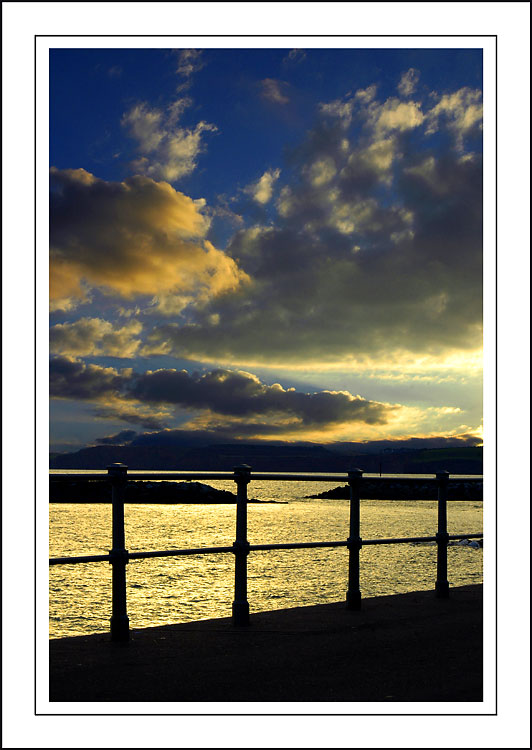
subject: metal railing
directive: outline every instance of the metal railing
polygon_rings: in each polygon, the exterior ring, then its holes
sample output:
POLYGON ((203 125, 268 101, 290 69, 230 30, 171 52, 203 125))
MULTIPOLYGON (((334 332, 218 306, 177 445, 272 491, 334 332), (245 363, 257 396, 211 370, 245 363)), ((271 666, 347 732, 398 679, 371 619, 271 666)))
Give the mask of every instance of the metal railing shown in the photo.
MULTIPOLYGON (((63 482, 75 480, 110 482, 112 490, 112 548, 108 554, 50 558, 49 565, 72 564, 108 561, 112 566, 112 613, 110 624, 112 641, 127 641, 129 637, 129 619, 127 614, 126 567, 130 560, 176 556, 219 553, 233 553, 235 560, 234 600, 232 604, 232 623, 237 626, 249 626, 249 605, 247 595, 247 556, 254 551, 344 547, 348 548, 348 586, 346 596, 346 607, 351 610, 360 610, 362 600, 360 588, 360 552, 363 546, 435 541, 437 546, 437 565, 435 591, 437 598, 449 598, 449 583, 447 579, 447 548, 450 540, 482 538, 483 533, 449 534, 447 530, 447 505, 449 481, 449 471, 438 472, 434 478, 422 478, 418 482, 436 484, 438 506, 437 531, 434 536, 364 539, 360 535, 360 499, 365 480, 362 470, 353 470, 344 475, 269 473, 252 473, 248 465, 236 466, 232 472, 128 472, 128 467, 123 464, 113 464, 107 468, 107 474, 75 473, 49 475, 52 481, 63 482), (235 540, 231 546, 204 547, 157 551, 129 552, 125 545, 124 504, 128 478, 132 480, 233 480, 237 486, 235 540), (344 541, 325 541, 272 544, 250 544, 247 539, 247 486, 251 480, 338 482, 347 481, 350 489, 349 537, 344 541)), ((394 485, 412 485, 412 479, 393 478, 394 485)), ((371 477, 371 483, 380 482, 380 478, 371 477)), ((453 484, 466 480, 453 479, 453 484)))

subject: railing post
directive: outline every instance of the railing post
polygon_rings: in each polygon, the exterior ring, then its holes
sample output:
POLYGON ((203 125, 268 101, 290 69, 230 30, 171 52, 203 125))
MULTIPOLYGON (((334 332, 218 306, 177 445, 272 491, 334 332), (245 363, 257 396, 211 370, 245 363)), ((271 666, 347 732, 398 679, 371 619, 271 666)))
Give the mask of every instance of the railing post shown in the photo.
POLYGON ((437 574, 435 591, 438 598, 449 598, 449 583, 447 579, 447 552, 449 537, 447 529, 447 497, 449 478, 449 472, 443 471, 435 474, 438 481, 438 528, 436 536, 437 548, 437 574))
POLYGON ((128 562, 128 552, 125 546, 124 504, 127 481, 127 465, 116 463, 107 467, 112 489, 112 548, 109 553, 109 561, 112 566, 112 615, 110 621, 112 641, 125 642, 129 641, 129 619, 127 615, 126 582, 126 566, 128 562))
POLYGON ((362 547, 362 541, 360 535, 360 480, 363 474, 363 470, 357 469, 348 472, 348 479, 350 490, 350 518, 349 537, 347 541, 347 545, 349 553, 348 572, 348 588, 346 598, 346 607, 350 610, 361 610, 360 573, 360 551, 362 547))
POLYGON ((234 480, 237 486, 236 523, 236 537, 233 547, 235 559, 235 596, 232 606, 233 625, 238 626, 249 626, 249 604, 247 598, 247 558, 250 546, 247 537, 247 486, 250 481, 251 466, 245 465, 234 467, 234 480))

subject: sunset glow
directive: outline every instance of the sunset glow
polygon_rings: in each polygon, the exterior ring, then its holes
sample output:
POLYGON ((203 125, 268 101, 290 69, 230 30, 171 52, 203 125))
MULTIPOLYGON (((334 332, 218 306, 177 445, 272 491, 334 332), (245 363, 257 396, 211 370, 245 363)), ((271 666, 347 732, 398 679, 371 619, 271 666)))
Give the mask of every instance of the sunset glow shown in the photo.
POLYGON ((206 441, 256 440, 331 442, 442 438, 468 447, 482 443, 482 50, 469 49, 56 49, 50 51, 50 253, 51 451, 72 451, 90 445, 169 439, 204 433, 206 441))

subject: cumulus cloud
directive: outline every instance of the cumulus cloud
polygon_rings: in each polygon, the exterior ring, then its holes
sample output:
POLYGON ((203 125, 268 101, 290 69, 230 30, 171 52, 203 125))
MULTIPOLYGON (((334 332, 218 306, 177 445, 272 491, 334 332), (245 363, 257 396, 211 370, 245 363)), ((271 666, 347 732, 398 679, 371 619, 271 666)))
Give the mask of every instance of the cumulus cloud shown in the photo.
POLYGON ((346 392, 324 391, 316 393, 300 393, 293 388, 285 389, 279 384, 265 385, 254 375, 248 372, 223 369, 219 369, 200 375, 190 375, 187 371, 167 370, 149 371, 135 379, 131 388, 132 395, 139 400, 154 403, 173 403, 191 408, 208 409, 216 413, 236 417, 273 413, 293 416, 304 424, 320 424, 350 421, 360 421, 368 424, 385 423, 394 407, 364 399, 346 392))
POLYGON ((290 101, 287 95, 288 83, 275 79, 267 78, 260 81, 261 94, 262 98, 276 104, 286 104, 290 101))
POLYGON ((129 299, 141 295, 188 294, 197 299, 205 299, 224 290, 235 289, 246 277, 233 260, 204 239, 210 223, 204 212, 205 200, 193 200, 164 182, 158 182, 139 175, 120 183, 104 181, 83 170, 59 170, 51 168, 50 225, 50 293, 52 308, 66 310, 87 299, 90 288, 129 299))
POLYGON ((115 395, 120 392, 124 382, 124 377, 114 368, 91 364, 87 364, 81 360, 72 357, 62 356, 53 356, 50 362, 50 379, 49 383, 50 397, 55 398, 89 400, 96 400, 115 395))
POLYGON ((381 105, 372 106, 368 111, 369 113, 368 124, 373 126, 377 134, 386 134, 392 131, 397 131, 401 132, 415 128, 421 125, 424 119, 424 116, 419 102, 405 102, 391 96, 381 105))
POLYGON ((432 109, 427 113, 427 134, 431 134, 437 131, 442 125, 450 130, 455 136, 457 148, 462 151, 465 136, 473 131, 481 129, 483 112, 481 90, 465 87, 453 93, 443 95, 432 109))
POLYGON ((154 108, 145 103, 137 104, 123 115, 122 124, 133 139, 137 141, 137 148, 140 156, 132 165, 135 171, 153 178, 173 182, 190 173, 196 168, 198 156, 204 149, 203 138, 205 133, 217 131, 216 125, 201 121, 191 128, 181 127, 177 124, 186 108, 192 104, 192 100, 186 97, 175 101, 165 109, 154 108))
POLYGON ((390 182, 392 178, 392 169, 394 161, 400 156, 397 138, 391 136, 382 137, 353 149, 346 160, 341 172, 341 181, 344 186, 349 185, 351 189, 356 191, 357 187, 363 192, 376 185, 378 181, 390 182))
POLYGON ((413 68, 409 68, 406 72, 402 74, 400 81, 397 88, 400 94, 406 97, 412 95, 416 88, 419 81, 420 73, 419 71, 413 68))
POLYGON ((306 176, 314 187, 318 187, 327 183, 333 178, 336 173, 336 166, 334 160, 326 157, 326 158, 317 159, 306 169, 306 176))
POLYGON ((377 90, 377 85, 371 85, 366 88, 356 90, 354 94, 349 93, 345 97, 328 102, 320 103, 319 108, 321 113, 327 116, 335 118, 341 121, 342 125, 346 128, 350 125, 356 110, 360 110, 372 103, 376 96, 377 90))
POLYGON ((123 396, 134 372, 129 368, 119 369, 93 364, 87 364, 82 360, 69 356, 56 355, 50 358, 49 390, 51 399, 78 400, 92 405, 94 416, 103 419, 121 420, 133 424, 138 424, 147 429, 163 429, 172 413, 166 409, 155 409, 136 400, 130 396, 123 396))
POLYGON ((263 433, 281 432, 320 428, 327 429, 339 424, 385 425, 401 407, 366 399, 348 392, 327 390, 311 393, 303 393, 291 388, 285 389, 280 384, 266 385, 251 373, 220 368, 206 373, 189 373, 185 370, 161 369, 138 374, 129 368, 120 370, 93 365, 71 357, 56 356, 52 358, 50 370, 50 396, 57 398, 73 398, 94 403, 97 416, 142 424, 160 422, 170 415, 169 409, 173 407, 193 413, 201 412, 193 424, 197 427, 226 430, 232 425, 245 433, 246 423, 254 434, 261 424, 263 433))
POLYGON ((138 321, 132 321, 121 327, 99 318, 82 318, 74 322, 61 324, 50 327, 50 351, 55 354, 64 354, 72 356, 95 356, 132 357, 136 354, 140 344, 139 336, 142 330, 142 324, 138 321))
POLYGON ((244 191, 252 196, 253 200, 262 205, 267 203, 272 199, 274 185, 280 176, 281 170, 279 169, 270 169, 265 172, 258 180, 247 187, 244 191))
POLYGON ((297 48, 290 50, 288 54, 283 58, 283 64, 291 64, 295 65, 301 63, 307 56, 305 51, 301 49, 297 48))
POLYGON ((142 404, 128 403, 110 400, 108 403, 103 402, 95 404, 92 410, 94 417, 104 420, 121 421, 131 424, 137 425, 149 430, 160 430, 166 428, 172 415, 168 410, 163 409, 155 410, 142 404))
POLYGON ((339 121, 346 130, 355 118, 366 130, 373 131, 376 137, 385 137, 390 133, 408 131, 421 125, 424 119, 421 103, 412 101, 405 102, 396 97, 390 97, 383 102, 379 102, 376 98, 377 90, 376 86, 370 86, 365 89, 359 89, 352 95, 350 94, 343 98, 320 104, 320 113, 339 121))
POLYGON ((184 78, 185 82, 180 87, 181 91, 186 86, 187 88, 190 84, 190 79, 192 75, 199 71, 204 67, 205 63, 204 63, 202 50, 194 49, 186 49, 180 51, 178 55, 178 63, 176 71, 178 75, 184 78))
MULTIPOLYGON (((155 312, 180 317, 180 321, 158 321, 150 331, 145 320, 142 344, 135 352, 143 356, 164 355, 250 367, 256 365, 328 368, 351 362, 369 370, 377 363, 402 363, 409 357, 454 358, 477 351, 481 345, 482 303, 482 163, 480 154, 458 152, 444 139, 431 137, 436 129, 447 128, 454 134, 473 132, 479 126, 477 94, 468 89, 432 98, 429 104, 392 97, 379 102, 376 87, 370 86, 322 108, 320 121, 290 156, 289 178, 274 199, 273 186, 280 170, 269 170, 248 189, 258 206, 271 202, 278 212, 275 220, 237 229, 223 254, 204 239, 209 225, 203 202, 191 200, 168 185, 139 176, 123 183, 107 183, 82 170, 56 171, 52 207, 58 220, 52 223, 52 276, 59 299, 80 300, 95 288, 130 299, 141 294, 153 295, 155 312)), ((157 149, 157 121, 143 135, 157 149)))
POLYGON ((182 325, 164 324, 148 334, 143 351, 147 354, 167 354, 242 365, 334 366, 340 362, 371 366, 371 361, 402 361, 405 355, 444 357, 477 350, 481 345, 482 305, 482 162, 479 154, 461 155, 441 141, 431 141, 420 151, 418 139, 426 137, 420 127, 428 116, 419 103, 392 98, 379 104, 374 90, 364 89, 350 97, 359 119, 354 134, 324 111, 324 118, 292 156, 291 166, 295 177, 281 189, 276 201, 278 216, 274 223, 237 230, 226 250, 254 281, 236 294, 222 294, 182 325))

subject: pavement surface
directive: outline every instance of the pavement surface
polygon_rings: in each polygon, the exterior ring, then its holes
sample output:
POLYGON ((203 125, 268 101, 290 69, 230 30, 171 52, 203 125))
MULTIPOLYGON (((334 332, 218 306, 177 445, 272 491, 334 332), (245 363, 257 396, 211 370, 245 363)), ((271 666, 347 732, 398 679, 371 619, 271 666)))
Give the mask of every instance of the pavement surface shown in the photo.
POLYGON ((108 634, 50 640, 50 701, 196 702, 349 701, 482 701, 482 585, 453 588, 449 600, 436 599, 433 590, 366 599, 360 612, 347 611, 344 602, 251 614, 251 626, 236 629, 228 618, 133 630, 128 644, 112 643, 108 634))

